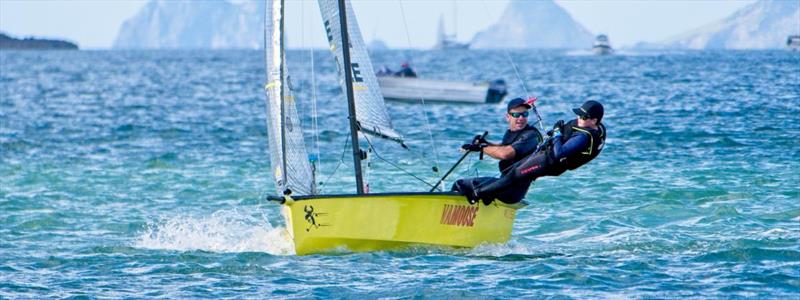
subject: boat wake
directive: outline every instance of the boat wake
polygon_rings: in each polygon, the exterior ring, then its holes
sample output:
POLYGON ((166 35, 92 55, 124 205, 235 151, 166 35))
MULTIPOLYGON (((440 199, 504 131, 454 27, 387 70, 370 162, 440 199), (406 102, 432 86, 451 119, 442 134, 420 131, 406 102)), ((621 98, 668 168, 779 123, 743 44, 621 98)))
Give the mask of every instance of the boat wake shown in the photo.
POLYGON ((565 56, 591 56, 595 55, 592 51, 588 50, 570 50, 565 53, 565 56))
POLYGON ((148 249, 187 251, 198 250, 214 252, 264 252, 275 255, 294 255, 294 247, 284 227, 272 227, 265 215, 253 215, 235 209, 218 211, 207 217, 183 216, 175 216, 148 223, 147 229, 134 240, 133 247, 148 249))
POLYGON ((483 244, 471 249, 467 249, 466 255, 480 258, 505 261, 506 260, 526 260, 539 259, 564 255, 557 252, 542 252, 546 249, 539 247, 533 247, 514 241, 509 241, 508 243, 500 244, 483 244))

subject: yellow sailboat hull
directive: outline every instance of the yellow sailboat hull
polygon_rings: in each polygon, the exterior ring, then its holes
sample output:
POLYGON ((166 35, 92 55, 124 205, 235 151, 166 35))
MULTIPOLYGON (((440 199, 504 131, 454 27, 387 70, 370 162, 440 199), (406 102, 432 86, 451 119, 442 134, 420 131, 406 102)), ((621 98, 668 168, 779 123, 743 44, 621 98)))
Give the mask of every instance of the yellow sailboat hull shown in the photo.
POLYGON ((327 252, 343 249, 356 252, 397 249, 416 244, 438 245, 460 247, 473 247, 483 243, 505 243, 510 238, 517 209, 526 206, 524 202, 511 205, 496 201, 487 206, 482 204, 470 205, 464 196, 447 193, 420 193, 416 194, 378 194, 300 197, 294 198, 286 196, 281 209, 298 255, 327 252))

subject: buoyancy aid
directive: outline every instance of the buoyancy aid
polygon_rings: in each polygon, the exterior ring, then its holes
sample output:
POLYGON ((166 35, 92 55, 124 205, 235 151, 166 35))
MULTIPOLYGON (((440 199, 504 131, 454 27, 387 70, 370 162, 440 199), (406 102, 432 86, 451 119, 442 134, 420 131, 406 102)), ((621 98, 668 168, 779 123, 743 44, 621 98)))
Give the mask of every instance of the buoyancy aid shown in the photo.
MULTIPOLYGON (((605 127, 602 123, 597 125, 598 129, 593 129, 585 127, 579 127, 576 120, 572 120, 563 126, 562 131, 562 141, 565 142, 571 138, 574 134, 584 134, 589 138, 589 142, 585 149, 569 156, 562 158, 556 162, 553 158, 553 162, 556 167, 556 173, 560 174, 567 170, 573 170, 587 163, 599 155, 604 146, 606 135, 606 131, 605 127)), ((549 150, 550 157, 554 158, 552 154, 552 145, 549 150)))

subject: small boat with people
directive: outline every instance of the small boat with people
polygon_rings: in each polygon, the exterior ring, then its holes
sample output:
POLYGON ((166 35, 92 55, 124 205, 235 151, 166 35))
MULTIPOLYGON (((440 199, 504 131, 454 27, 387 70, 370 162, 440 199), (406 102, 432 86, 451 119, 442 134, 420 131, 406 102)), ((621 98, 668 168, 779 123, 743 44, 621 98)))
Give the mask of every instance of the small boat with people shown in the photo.
POLYGON ((592 48, 593 52, 597 55, 608 55, 613 54, 613 49, 610 44, 610 42, 607 35, 603 34, 599 34, 601 35, 597 35, 592 48))
MULTIPOLYGON (((523 201, 511 204, 496 201, 489 205, 474 205, 462 194, 442 191, 440 184, 469 153, 465 154, 435 185, 425 182, 431 188, 420 191, 395 191, 384 193, 371 193, 362 167, 370 168, 369 159, 379 151, 370 140, 377 139, 389 141, 389 146, 409 149, 404 142, 405 138, 392 125, 376 74, 361 70, 373 70, 350 0, 318 0, 329 44, 337 65, 340 87, 347 99, 348 113, 340 117, 349 123, 349 139, 344 142, 352 147, 356 194, 323 194, 316 184, 317 160, 308 155, 296 103, 285 58, 284 29, 284 0, 268 0, 266 7, 265 37, 268 42, 265 48, 266 70, 267 118, 270 161, 270 173, 274 180, 276 194, 266 198, 279 204, 286 223, 287 232, 293 242, 295 253, 299 255, 330 252, 345 249, 351 251, 367 251, 396 249, 414 245, 430 245, 452 247, 473 247, 487 243, 504 243, 510 238, 517 210, 528 205, 523 201), (364 140, 368 148, 362 149, 364 140)), ((387 77, 417 82, 415 78, 387 77)))
POLYGON ((500 79, 490 82, 464 82, 429 79, 402 77, 381 76, 377 78, 382 90, 384 98, 388 100, 411 102, 442 102, 472 104, 495 103, 500 103, 507 93, 505 81, 500 79))
MULTIPOLYGON (((500 103, 507 94, 506 82, 502 79, 497 79, 487 82, 456 81, 436 79, 419 78, 416 73, 410 67, 408 62, 403 62, 399 71, 393 72, 388 66, 384 66, 376 72, 378 83, 386 100, 410 102, 438 102, 471 104, 494 103, 500 103)), ((438 28, 437 42, 433 49, 444 50, 468 49, 469 43, 461 43, 456 40, 455 34, 450 35, 446 33, 444 26, 444 17, 440 16, 438 28)))
POLYGON ((454 81, 434 79, 425 79, 417 77, 416 72, 410 67, 408 62, 404 62, 399 71, 394 72, 385 65, 375 73, 383 95, 386 100, 410 102, 439 102, 472 104, 493 103, 500 103, 507 94, 507 87, 504 80, 498 79, 488 82, 476 82, 454 81))

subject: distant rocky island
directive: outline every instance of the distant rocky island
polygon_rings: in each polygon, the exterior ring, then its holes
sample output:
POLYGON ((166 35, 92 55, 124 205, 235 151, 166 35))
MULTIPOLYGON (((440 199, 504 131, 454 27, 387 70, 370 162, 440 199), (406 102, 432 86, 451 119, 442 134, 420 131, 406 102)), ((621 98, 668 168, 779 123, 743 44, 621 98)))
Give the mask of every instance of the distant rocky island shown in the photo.
POLYGON ((132 17, 124 21, 113 44, 113 49, 258 49, 264 46, 264 25, 263 16, 265 9, 266 1, 238 1, 234 2, 229 0, 199 1, 151 0, 132 17))
POLYGON ((79 48, 77 44, 61 40, 42 39, 32 38, 17 39, 6 34, 0 32, 0 49, 12 49, 27 50, 31 49, 48 50, 78 50, 79 48))
POLYGON ((787 36, 800 33, 800 2, 796 1, 772 0, 760 0, 735 12, 728 17, 657 43, 642 42, 635 45, 635 49, 781 49, 785 47, 787 36))
POLYGON ((536 48, 553 49, 587 49, 591 47, 594 40, 594 35, 582 25, 572 18, 570 14, 553 0, 540 0, 536 1, 524 0, 511 0, 497 22, 486 29, 477 33, 473 38, 470 44, 470 49, 532 49, 536 48))

